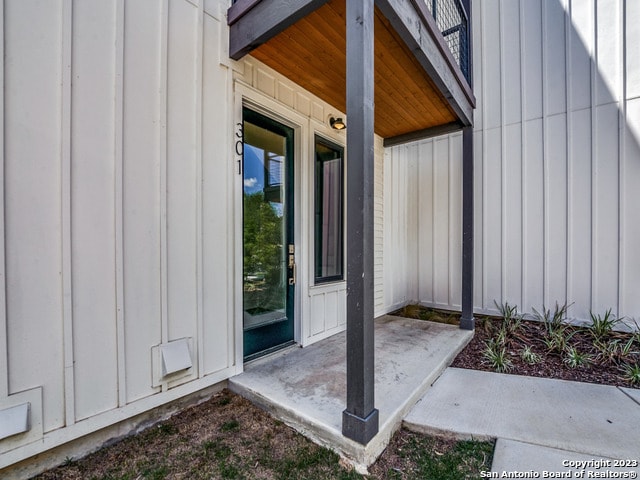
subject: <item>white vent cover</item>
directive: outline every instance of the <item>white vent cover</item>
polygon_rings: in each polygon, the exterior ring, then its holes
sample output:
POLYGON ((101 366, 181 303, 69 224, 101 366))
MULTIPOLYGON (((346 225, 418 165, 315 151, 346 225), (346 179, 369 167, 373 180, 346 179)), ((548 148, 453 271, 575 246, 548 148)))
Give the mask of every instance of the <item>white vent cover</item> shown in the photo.
POLYGON ((178 340, 172 341, 168 343, 160 345, 162 361, 162 373, 163 377, 191 368, 193 365, 189 348, 188 339, 184 338, 178 340))
POLYGON ((8 437, 29 431, 30 427, 30 403, 25 403, 23 404, 7 408, 0 410, 0 440, 4 439, 8 437))

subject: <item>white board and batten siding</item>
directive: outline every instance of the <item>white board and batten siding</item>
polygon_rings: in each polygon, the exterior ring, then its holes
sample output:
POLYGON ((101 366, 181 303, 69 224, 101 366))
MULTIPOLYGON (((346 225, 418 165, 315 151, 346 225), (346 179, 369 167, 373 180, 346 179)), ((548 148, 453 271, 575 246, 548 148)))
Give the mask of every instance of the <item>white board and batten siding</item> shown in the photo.
POLYGON ((460 195, 462 142, 460 132, 447 137, 386 149, 384 170, 384 216, 385 220, 384 239, 384 287, 385 311, 390 311, 417 301, 439 308, 460 309, 461 281, 461 259, 460 252, 461 222, 461 199, 460 195))
MULTIPOLYGON (((590 309, 597 314, 611 308, 616 315, 640 319, 640 202, 637 191, 640 179, 640 3, 617 0, 562 0, 538 1, 485 0, 473 3, 474 88, 478 103, 474 118, 475 190, 475 307, 478 312, 495 312, 494 300, 518 305, 525 312, 560 303, 571 304, 569 316, 588 321, 590 309)), ((410 299, 429 305, 458 309, 460 301, 459 279, 460 235, 455 226, 460 224, 461 185, 458 179, 461 166, 460 134, 390 149, 391 170, 410 186, 404 189, 396 182, 389 183, 407 194, 386 208, 402 210, 402 204, 409 204, 408 215, 417 216, 417 232, 411 223, 392 241, 393 249, 406 247, 407 258, 399 262, 384 262, 391 269, 406 268, 416 262, 419 266, 418 293, 411 283, 402 286, 404 276, 385 271, 393 286, 389 303, 410 299), (419 182, 417 197, 411 184, 419 182)))
MULTIPOLYGON (((242 370, 241 277, 241 177, 237 172, 234 141, 243 103, 263 109, 296 128, 296 149, 296 235, 298 272, 296 341, 305 346, 345 329, 346 322, 346 282, 313 285, 313 182, 314 134, 319 134, 344 146, 346 136, 329 128, 328 115, 339 112, 251 57, 235 63, 226 57, 226 2, 187 0, 36 1, 3 0, 0 37, 6 58, 0 77, 4 90, 0 137, 4 152, 0 196, 2 221, 0 243, 0 337, 0 375, 0 411, 29 413, 30 431, 0 441, 0 469, 51 448, 116 423, 216 383, 242 370), (161 380, 162 354, 192 366, 179 376, 161 380)), ((376 137, 375 207, 376 217, 375 311, 384 309, 383 279, 384 151, 381 138, 376 137)), ((25 425, 25 418, 10 418, 15 425, 25 425)))
POLYGON ((233 240, 226 232, 233 230, 233 195, 231 71, 222 61, 226 31, 226 2, 195 0, 149 1, 135 0, 56 1, 4 0, 0 5, 4 62, 0 80, 4 90, 0 137, 4 152, 0 198, 4 203, 1 241, 0 296, 0 408, 30 402, 32 432, 0 441, 0 468, 29 456, 230 377, 236 371, 232 324, 233 240), (183 338, 188 339, 192 364, 185 379, 153 385, 152 347, 183 338))

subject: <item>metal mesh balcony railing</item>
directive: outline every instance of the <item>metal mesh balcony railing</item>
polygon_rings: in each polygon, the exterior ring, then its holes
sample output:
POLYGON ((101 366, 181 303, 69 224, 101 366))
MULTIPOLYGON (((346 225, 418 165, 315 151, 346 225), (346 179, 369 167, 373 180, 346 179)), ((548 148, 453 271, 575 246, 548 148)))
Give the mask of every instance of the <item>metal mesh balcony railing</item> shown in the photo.
POLYGON ((468 18, 464 8, 459 0, 424 0, 445 40, 452 54, 466 79, 470 84, 469 39, 468 18))

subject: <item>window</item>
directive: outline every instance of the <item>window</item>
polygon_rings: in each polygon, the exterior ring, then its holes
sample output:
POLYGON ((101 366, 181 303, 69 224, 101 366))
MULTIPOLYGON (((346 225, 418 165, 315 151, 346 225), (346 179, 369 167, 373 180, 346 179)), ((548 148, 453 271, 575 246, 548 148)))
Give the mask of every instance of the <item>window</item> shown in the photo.
POLYGON ((315 141, 315 195, 314 202, 315 224, 315 282, 320 283, 340 280, 344 280, 343 241, 343 224, 344 220, 343 209, 343 191, 344 187, 343 174, 344 166, 343 157, 344 149, 328 141, 316 136, 315 141))

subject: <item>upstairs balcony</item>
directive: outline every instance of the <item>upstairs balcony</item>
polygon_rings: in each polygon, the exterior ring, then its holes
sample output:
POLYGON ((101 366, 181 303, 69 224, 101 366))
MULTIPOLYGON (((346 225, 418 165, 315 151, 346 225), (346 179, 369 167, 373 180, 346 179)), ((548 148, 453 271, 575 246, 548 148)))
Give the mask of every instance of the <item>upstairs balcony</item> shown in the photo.
MULTIPOLYGON (((456 130, 472 124, 472 111, 475 106, 471 77, 471 37, 470 0, 376 0, 374 28, 374 70, 375 132, 384 138, 386 146, 456 130)), ((230 57, 237 60, 248 53, 340 110, 346 112, 346 29, 345 24, 346 0, 237 0, 228 11, 228 23, 230 27, 230 57)))

